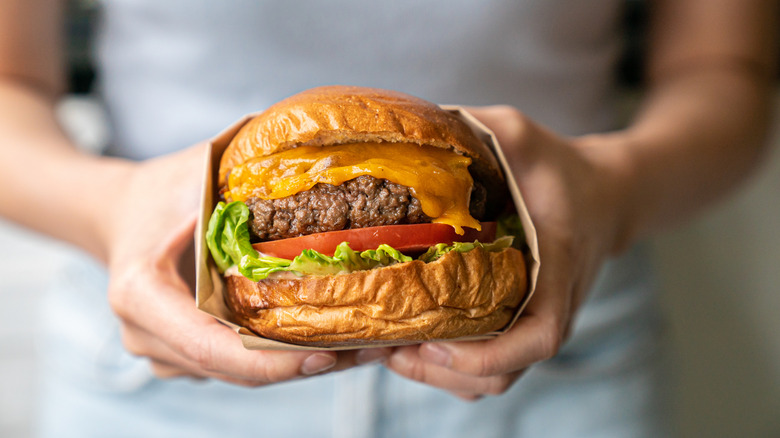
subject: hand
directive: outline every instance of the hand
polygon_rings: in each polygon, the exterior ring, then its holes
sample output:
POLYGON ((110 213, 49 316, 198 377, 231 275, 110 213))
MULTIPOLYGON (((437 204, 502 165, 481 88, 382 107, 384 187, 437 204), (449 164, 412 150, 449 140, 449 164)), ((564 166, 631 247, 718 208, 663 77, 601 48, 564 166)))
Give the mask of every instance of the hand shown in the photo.
POLYGON ((192 274, 194 263, 191 252, 198 202, 205 149, 202 144, 176 154, 128 166, 124 186, 117 187, 115 201, 108 211, 106 227, 108 263, 110 273, 109 300, 113 310, 120 318, 124 345, 133 354, 149 358, 154 372, 160 378, 181 377, 212 378, 247 386, 257 386, 345 368, 390 354, 388 349, 366 350, 348 353, 318 352, 249 351, 245 349, 236 333, 210 316, 196 309, 192 289, 185 279, 192 274))
POLYGON ((559 137, 537 125, 512 107, 478 107, 470 111, 495 132, 522 192, 539 237, 541 268, 536 292, 514 327, 503 335, 487 341, 430 343, 397 349, 388 362, 388 367, 405 377, 444 389, 464 399, 473 400, 485 394, 502 394, 531 364, 553 357, 558 351, 567 336, 573 317, 594 277, 605 258, 621 245, 622 227, 627 214, 623 178, 627 168, 622 162, 621 149, 605 144, 596 136, 572 140, 559 137))

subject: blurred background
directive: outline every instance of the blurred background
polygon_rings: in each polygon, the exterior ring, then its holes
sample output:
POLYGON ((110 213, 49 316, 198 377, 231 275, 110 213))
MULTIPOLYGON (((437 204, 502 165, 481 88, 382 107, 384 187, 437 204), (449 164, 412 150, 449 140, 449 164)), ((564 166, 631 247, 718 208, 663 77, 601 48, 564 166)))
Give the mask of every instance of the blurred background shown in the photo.
MULTIPOLYGON (((663 304, 667 311, 675 375, 672 385, 676 390, 672 419, 683 438, 706 437, 780 437, 780 326, 780 109, 778 105, 771 138, 772 148, 760 170, 731 196, 694 221, 654 239, 656 258, 663 285, 663 304)), ((31 433, 31 419, 35 410, 35 347, 36 307, 42 291, 73 249, 0 220, 0 407, 0 437, 28 437, 31 433), (41 269, 39 259, 46 258, 46 269, 41 269)), ((90 61, 90 32, 95 6, 93 0, 70 1, 68 28, 69 40, 70 94, 60 107, 60 116, 74 139, 85 148, 98 151, 110 136, 100 106, 89 95, 94 76, 90 61)), ((627 1, 625 13, 627 49, 621 69, 625 90, 627 112, 640 93, 645 5, 639 1, 627 1)))

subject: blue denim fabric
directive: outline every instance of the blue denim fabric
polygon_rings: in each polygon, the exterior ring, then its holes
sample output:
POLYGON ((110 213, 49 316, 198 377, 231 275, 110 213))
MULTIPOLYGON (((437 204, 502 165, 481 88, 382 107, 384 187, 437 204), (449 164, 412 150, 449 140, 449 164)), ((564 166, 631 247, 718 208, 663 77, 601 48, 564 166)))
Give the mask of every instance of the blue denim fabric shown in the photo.
POLYGON ((662 327, 654 302, 652 280, 648 273, 645 252, 639 248, 608 264, 576 322, 573 335, 557 357, 531 368, 506 394, 469 404, 442 391, 403 379, 377 365, 264 388, 248 389, 213 381, 157 380, 151 373, 146 360, 128 355, 121 346, 117 322, 105 302, 106 272, 90 261, 82 260, 72 266, 49 295, 43 308, 44 334, 41 340, 41 400, 38 430, 41 437, 227 437, 238 436, 313 437, 600 437, 667 437, 664 389, 662 327))

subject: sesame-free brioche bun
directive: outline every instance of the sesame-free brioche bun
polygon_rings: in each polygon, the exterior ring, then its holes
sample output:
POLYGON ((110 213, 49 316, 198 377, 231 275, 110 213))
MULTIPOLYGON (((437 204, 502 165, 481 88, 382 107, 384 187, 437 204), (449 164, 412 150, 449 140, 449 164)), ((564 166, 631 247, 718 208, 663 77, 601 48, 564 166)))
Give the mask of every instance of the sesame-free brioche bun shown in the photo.
POLYGON ((509 248, 499 252, 488 252, 478 249, 463 253, 450 252, 434 262, 426 263, 418 260, 382 268, 330 276, 312 276, 296 279, 252 281, 240 275, 227 277, 227 304, 240 324, 265 337, 296 344, 314 346, 333 346, 399 344, 449 339, 488 333, 502 329, 510 322, 526 291, 527 279, 523 254, 515 249, 509 248))
POLYGON ((495 181, 503 186, 503 180, 497 160, 484 144, 463 121, 453 114, 428 101, 396 91, 353 86, 323 86, 301 92, 276 103, 244 125, 228 146, 221 159, 218 178, 220 187, 226 186, 228 171, 251 158, 265 156, 301 146, 325 146, 361 142, 411 143, 453 150, 472 159, 470 170, 477 180, 495 181))

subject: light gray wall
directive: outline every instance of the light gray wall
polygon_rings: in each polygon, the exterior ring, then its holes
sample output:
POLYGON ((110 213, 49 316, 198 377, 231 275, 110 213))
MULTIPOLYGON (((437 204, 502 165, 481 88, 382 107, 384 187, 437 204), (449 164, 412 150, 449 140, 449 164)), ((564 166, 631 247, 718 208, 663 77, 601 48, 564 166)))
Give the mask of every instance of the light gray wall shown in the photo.
POLYGON ((773 147, 758 173, 731 197, 696 220, 657 239, 657 257, 665 287, 663 301, 669 315, 670 333, 674 343, 679 395, 676 410, 683 438, 706 437, 780 437, 780 105, 778 105, 772 136, 773 147))

